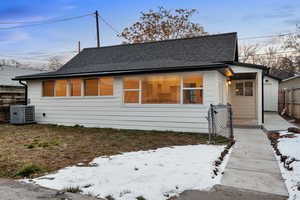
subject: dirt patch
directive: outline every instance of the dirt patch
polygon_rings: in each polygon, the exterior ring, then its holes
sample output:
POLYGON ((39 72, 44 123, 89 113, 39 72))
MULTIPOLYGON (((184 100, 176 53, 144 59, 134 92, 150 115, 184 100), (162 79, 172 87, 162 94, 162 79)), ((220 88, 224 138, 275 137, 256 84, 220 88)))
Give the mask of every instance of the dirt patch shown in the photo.
MULTIPOLYGON (((29 165, 33 165, 44 170, 37 170, 29 177, 36 177, 71 165, 75 165, 79 163, 86 166, 94 158, 100 156, 108 156, 124 152, 154 149, 168 146, 181 145, 207 144, 208 136, 204 134, 151 131, 127 130, 108 129, 76 127, 72 127, 51 125, 37 125, 15 126, 2 124, 0 127, 0 177, 18 178, 17 174, 20 170, 29 165)), ((217 137, 217 144, 225 144, 229 141, 222 137, 217 137)))

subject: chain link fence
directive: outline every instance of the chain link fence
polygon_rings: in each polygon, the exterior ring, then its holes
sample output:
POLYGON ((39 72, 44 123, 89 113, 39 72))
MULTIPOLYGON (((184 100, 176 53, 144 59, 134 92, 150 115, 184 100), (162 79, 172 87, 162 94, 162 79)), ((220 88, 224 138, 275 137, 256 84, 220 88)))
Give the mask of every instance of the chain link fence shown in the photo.
POLYGON ((221 136, 231 139, 235 138, 234 137, 233 132, 232 112, 232 108, 231 104, 223 105, 222 104, 216 105, 212 105, 211 103, 209 110, 208 109, 208 114, 207 121, 208 119, 209 139, 209 143, 213 143, 218 135, 221 136))

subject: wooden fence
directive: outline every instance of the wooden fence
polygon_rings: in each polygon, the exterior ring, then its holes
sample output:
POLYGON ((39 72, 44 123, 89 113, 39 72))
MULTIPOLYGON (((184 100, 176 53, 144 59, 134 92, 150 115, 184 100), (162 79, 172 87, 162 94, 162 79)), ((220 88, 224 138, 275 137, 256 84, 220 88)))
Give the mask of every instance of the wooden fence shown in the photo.
POLYGON ((295 88, 291 89, 287 89, 281 90, 279 92, 278 107, 279 113, 283 115, 287 115, 291 117, 296 119, 300 119, 300 88, 295 88))
POLYGON ((25 96, 25 91, 24 87, 16 86, 0 86, 0 122, 8 122, 9 120, 9 109, 10 105, 13 105, 20 104, 18 105, 25 104, 25 99, 24 94, 25 96))

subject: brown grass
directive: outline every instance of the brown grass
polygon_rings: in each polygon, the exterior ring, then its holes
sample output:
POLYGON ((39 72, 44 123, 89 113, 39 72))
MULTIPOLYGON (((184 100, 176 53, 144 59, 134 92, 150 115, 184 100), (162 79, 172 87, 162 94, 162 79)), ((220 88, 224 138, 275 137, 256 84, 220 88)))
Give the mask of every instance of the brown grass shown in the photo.
MULTIPOLYGON (((16 126, 4 124, 0 125, 0 177, 20 178, 16 174, 22 174, 22 169, 29 171, 27 166, 33 165, 44 170, 31 170, 35 172, 29 176, 34 177, 63 168, 70 165, 74 165, 81 162, 86 164, 96 157, 105 155, 107 156, 124 152, 154 149, 162 147, 177 145, 186 145, 203 144, 207 142, 208 136, 203 134, 149 131, 127 130, 105 129, 95 128, 71 127, 51 125, 36 125, 16 126)), ((216 144, 221 144, 228 143, 226 139, 219 137, 216 144)))

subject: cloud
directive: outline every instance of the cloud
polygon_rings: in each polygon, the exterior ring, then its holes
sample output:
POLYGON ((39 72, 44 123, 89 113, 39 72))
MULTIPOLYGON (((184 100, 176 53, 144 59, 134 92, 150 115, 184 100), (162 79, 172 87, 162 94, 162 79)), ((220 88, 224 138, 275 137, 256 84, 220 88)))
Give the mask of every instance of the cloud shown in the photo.
POLYGON ((300 25, 300 18, 295 18, 293 19, 288 19, 284 21, 286 23, 292 25, 300 25))
POLYGON ((23 31, 12 31, 14 32, 8 31, 10 32, 5 31, 1 31, 0 34, 0 41, 20 41, 30 39, 30 37, 28 33, 23 31))
POLYGON ((61 7, 65 10, 69 10, 77 8, 77 6, 72 5, 69 5, 61 7))

